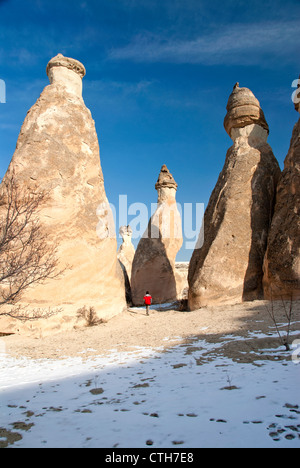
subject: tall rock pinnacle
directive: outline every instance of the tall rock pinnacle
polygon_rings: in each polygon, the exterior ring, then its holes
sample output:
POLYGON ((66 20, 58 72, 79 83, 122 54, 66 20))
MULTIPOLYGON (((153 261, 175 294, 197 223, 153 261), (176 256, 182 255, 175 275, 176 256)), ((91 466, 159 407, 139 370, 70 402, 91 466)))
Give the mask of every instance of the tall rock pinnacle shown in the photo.
POLYGON ((73 93, 79 96, 82 96, 82 79, 86 73, 85 67, 80 62, 76 60, 71 58, 65 57, 61 54, 59 54, 51 59, 48 64, 46 70, 49 80, 51 84, 60 83, 65 85, 68 92, 73 93))
POLYGON ((169 171, 166 165, 163 165, 160 172, 158 179, 155 185, 155 189, 157 190, 158 194, 158 203, 161 203, 166 200, 171 200, 175 199, 177 188, 178 186, 174 179, 172 175, 169 171))
POLYGON ((193 310, 210 304, 231 303, 262 298, 262 267, 272 212, 276 185, 280 172, 279 166, 267 142, 268 126, 258 101, 249 89, 240 87, 236 84, 229 98, 227 106, 227 114, 224 120, 224 127, 233 141, 233 145, 227 152, 225 163, 209 201, 204 218, 204 242, 202 247, 194 250, 190 263, 188 276, 189 284, 189 307, 193 310))
MULTIPOLYGON (((109 225, 109 207, 105 191, 99 153, 99 146, 94 121, 82 98, 82 79, 85 74, 85 67, 79 61, 59 55, 51 59, 46 69, 51 83, 44 89, 39 98, 29 111, 22 126, 15 151, 5 177, 8 178, 14 171, 17 182, 24 186, 35 187, 49 193, 49 199, 39 213, 40 222, 50 244, 58 242, 58 257, 60 269, 69 266, 60 279, 50 280, 43 284, 32 287, 22 299, 29 307, 58 308, 62 310, 63 319, 56 317, 56 326, 63 326, 67 315, 69 326, 73 326, 76 321, 76 310, 84 306, 93 306, 99 317, 110 317, 122 311, 125 306, 125 293, 122 275, 117 262, 117 244, 115 234, 109 225)), ((36 327, 44 325, 36 323, 36 327)))
POLYGON ((134 305, 142 305, 145 293, 148 289, 153 298, 153 303, 163 303, 176 300, 177 294, 175 263, 176 256, 182 244, 182 232, 181 219, 176 202, 176 196, 177 184, 165 164, 162 167, 155 187, 158 193, 158 199, 157 208, 150 220, 146 231, 140 240, 133 260, 131 280, 132 300, 134 305))

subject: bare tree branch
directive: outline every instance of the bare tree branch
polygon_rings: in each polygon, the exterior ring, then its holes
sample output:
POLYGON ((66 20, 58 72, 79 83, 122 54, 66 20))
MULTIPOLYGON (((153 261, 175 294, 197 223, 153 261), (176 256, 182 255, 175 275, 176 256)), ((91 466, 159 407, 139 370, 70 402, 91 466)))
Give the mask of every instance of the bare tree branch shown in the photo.
MULTIPOLYGON (((2 181, 0 192, 0 308, 5 305, 15 305, 20 301, 24 292, 32 285, 42 283, 48 279, 58 278, 65 270, 58 271, 57 246, 47 241, 46 235, 41 227, 38 215, 41 208, 50 197, 43 191, 32 188, 21 187, 17 182, 14 174, 11 176, 2 181)), ((9 314, 0 311, 0 316, 9 314)))
POLYGON ((49 318, 57 314, 63 310, 60 308, 50 309, 52 308, 36 308, 31 310, 27 310, 26 307, 17 306, 15 309, 8 311, 0 313, 1 316, 5 316, 25 322, 28 321, 32 321, 37 320, 42 318, 45 319, 49 318))

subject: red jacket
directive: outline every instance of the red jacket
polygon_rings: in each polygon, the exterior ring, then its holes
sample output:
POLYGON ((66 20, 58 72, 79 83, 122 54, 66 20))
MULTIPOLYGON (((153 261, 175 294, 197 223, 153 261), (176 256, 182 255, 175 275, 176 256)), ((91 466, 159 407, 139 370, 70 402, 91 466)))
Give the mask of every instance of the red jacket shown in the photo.
POLYGON ((147 294, 148 295, 145 295, 143 299, 144 299, 145 306, 146 305, 151 305, 152 301, 152 299, 151 295, 147 294))

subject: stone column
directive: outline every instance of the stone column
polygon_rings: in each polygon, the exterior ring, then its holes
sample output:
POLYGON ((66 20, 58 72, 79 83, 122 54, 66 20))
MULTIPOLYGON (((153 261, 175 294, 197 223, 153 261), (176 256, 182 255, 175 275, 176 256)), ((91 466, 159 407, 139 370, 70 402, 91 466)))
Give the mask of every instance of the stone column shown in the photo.
POLYGON ((135 305, 142 305, 146 290, 149 290, 153 298, 153 303, 164 303, 175 300, 177 296, 175 264, 176 256, 182 244, 182 232, 181 219, 176 202, 176 198, 177 184, 166 166, 163 164, 155 187, 158 193, 157 209, 149 222, 148 227, 138 245, 135 255, 132 267, 131 285, 132 291, 132 300, 135 305))
POLYGON ((29 111, 22 126, 15 151, 5 177, 9 178, 13 172, 17 181, 21 186, 39 188, 49 194, 49 200, 41 208, 39 215, 40 223, 50 245, 58 244, 57 256, 59 261, 58 270, 67 268, 61 277, 30 288, 21 300, 27 308, 56 309, 62 311, 50 320, 32 323, 33 328, 51 327, 57 330, 66 327, 72 328, 76 322, 77 310, 85 306, 94 308, 99 317, 108 318, 119 313, 126 307, 124 284, 120 267, 117 261, 117 244, 114 228, 111 224, 110 210, 105 191, 99 153, 99 145, 94 122, 89 109, 85 106, 82 96, 82 79, 85 73, 84 67, 79 61, 59 55, 50 60, 47 69, 50 83, 29 111))

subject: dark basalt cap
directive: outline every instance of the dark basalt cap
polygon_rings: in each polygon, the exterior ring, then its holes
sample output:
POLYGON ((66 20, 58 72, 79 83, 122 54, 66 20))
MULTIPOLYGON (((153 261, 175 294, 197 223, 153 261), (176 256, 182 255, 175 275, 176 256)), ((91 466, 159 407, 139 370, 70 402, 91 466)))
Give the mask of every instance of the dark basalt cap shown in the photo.
POLYGON ((155 189, 157 190, 164 187, 175 188, 177 191, 177 186, 178 186, 174 179, 172 175, 169 171, 166 165, 164 164, 161 169, 157 182, 155 185, 155 189))
POLYGON ((264 128, 269 132, 269 128, 259 102, 250 89, 244 87, 240 88, 238 83, 236 83, 230 96, 226 107, 227 111, 224 121, 224 126, 227 133, 231 136, 231 128, 241 128, 253 124, 257 124, 264 128))

